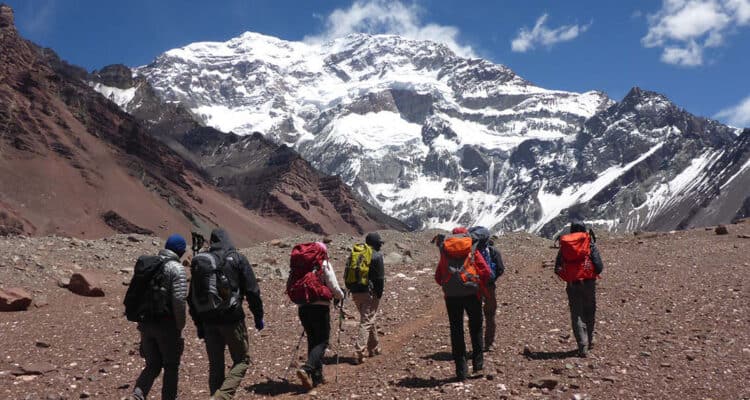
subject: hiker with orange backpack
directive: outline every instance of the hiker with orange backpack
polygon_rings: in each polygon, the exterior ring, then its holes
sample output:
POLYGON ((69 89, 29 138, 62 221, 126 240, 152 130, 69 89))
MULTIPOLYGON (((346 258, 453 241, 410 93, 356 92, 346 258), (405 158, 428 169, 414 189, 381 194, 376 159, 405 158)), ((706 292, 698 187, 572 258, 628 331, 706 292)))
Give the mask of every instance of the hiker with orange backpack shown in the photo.
POLYGON ((570 233, 559 237, 560 247, 556 260, 554 272, 567 283, 566 287, 573 331, 578 347, 578 357, 586 357, 588 351, 593 349, 594 344, 593 340, 594 332, 596 305, 596 281, 603 270, 603 263, 591 231, 587 232, 585 225, 578 221, 572 221, 570 227, 570 233))
POLYGON ((297 375, 305 389, 310 390, 314 387, 324 383, 322 358, 329 344, 331 323, 330 318, 330 300, 343 301, 344 293, 340 288, 334 271, 328 259, 327 247, 324 243, 318 242, 308 243, 298 244, 293 248, 290 259, 290 273, 287 282, 287 294, 294 303, 298 305, 298 315, 307 337, 308 349, 308 357, 306 363, 297 371, 297 375))
POLYGON ((439 237, 434 241, 440 251, 440 259, 435 272, 435 281, 443 289, 450 327, 451 343, 451 348, 456 370, 456 376, 458 380, 466 380, 468 373, 466 354, 466 346, 464 338, 464 311, 468 315, 470 336, 472 344, 472 361, 474 374, 479 373, 483 370, 483 351, 482 328, 483 319, 481 298, 486 291, 490 275, 489 268, 470 237, 466 228, 460 227, 453 229, 452 234, 446 237, 439 237))

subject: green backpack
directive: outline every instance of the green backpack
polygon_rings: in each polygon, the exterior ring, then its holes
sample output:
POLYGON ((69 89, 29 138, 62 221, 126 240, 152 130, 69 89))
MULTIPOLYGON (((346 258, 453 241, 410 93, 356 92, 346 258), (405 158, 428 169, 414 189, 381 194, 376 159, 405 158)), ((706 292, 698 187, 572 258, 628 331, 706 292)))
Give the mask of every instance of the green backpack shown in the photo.
POLYGON ((366 244, 358 243, 353 245, 350 256, 347 263, 344 274, 345 286, 350 290, 356 286, 362 286, 367 287, 369 284, 369 272, 373 251, 372 247, 366 244))

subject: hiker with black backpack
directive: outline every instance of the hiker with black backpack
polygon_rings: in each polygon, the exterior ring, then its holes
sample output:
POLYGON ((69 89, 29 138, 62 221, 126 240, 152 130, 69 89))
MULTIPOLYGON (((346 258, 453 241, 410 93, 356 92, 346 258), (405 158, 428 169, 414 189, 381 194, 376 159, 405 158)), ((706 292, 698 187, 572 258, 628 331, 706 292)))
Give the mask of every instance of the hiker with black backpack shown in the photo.
POLYGON ((142 400, 146 398, 155 380, 163 368, 162 400, 176 399, 177 395, 179 363, 185 346, 182 332, 186 322, 185 302, 187 291, 186 274, 180 259, 186 251, 186 240, 176 233, 167 239, 164 249, 160 250, 157 256, 142 256, 138 258, 134 269, 134 273, 124 299, 125 311, 127 319, 138 323, 138 329, 140 333, 140 353, 146 364, 135 384, 131 399, 142 400))
POLYGON ((561 279, 565 281, 573 332, 578 346, 578 357, 586 357, 588 352, 594 348, 594 332, 596 305, 596 281, 603 270, 603 263, 592 231, 587 232, 585 225, 578 221, 572 221, 570 227, 570 233, 559 237, 560 248, 556 258, 554 271, 561 279))
POLYGON ((211 232, 209 251, 199 253, 194 256, 191 263, 191 283, 188 298, 189 310, 195 324, 199 338, 204 339, 209 363, 209 388, 212 398, 225 400, 233 398, 247 370, 250 360, 248 335, 242 303, 243 298, 247 300, 249 308, 253 315, 255 328, 260 332, 264 327, 264 313, 260 290, 253 270, 247 258, 236 250, 227 232, 222 229, 215 229, 211 232), (233 364, 227 375, 225 375, 225 348, 228 348, 233 364))
POLYGON ((294 303, 298 305, 298 316, 306 334, 308 347, 308 357, 306 362, 297 372, 297 376, 306 390, 310 390, 314 387, 324 383, 322 358, 329 344, 331 323, 330 316, 330 301, 335 298, 335 304, 344 300, 344 294, 339 285, 334 271, 328 259, 327 246, 320 242, 298 244, 293 248, 290 259, 290 273, 287 282, 287 294, 294 303))
POLYGON ((470 333, 472 345, 472 356, 473 372, 478 375, 483 369, 484 358, 483 353, 482 326, 482 307, 481 298, 486 291, 490 275, 489 268, 470 237, 466 228, 460 227, 454 229, 448 237, 438 236, 432 239, 440 251, 440 259, 435 272, 435 281, 443 289, 450 327, 451 350, 455 365, 456 376, 458 380, 466 380, 468 373, 466 354, 466 346, 464 338, 464 311, 468 316, 470 333))
POLYGON ((384 242, 376 231, 366 235, 364 244, 358 243, 354 245, 348 258, 344 275, 346 287, 351 294, 360 316, 359 328, 355 343, 355 362, 359 364, 365 361, 365 349, 369 358, 379 355, 381 351, 379 346, 376 319, 380 300, 383 294, 385 280, 383 256, 380 250, 384 242))
POLYGON ((476 247, 489 267, 490 277, 487 284, 487 289, 483 294, 483 311, 485 324, 484 339, 484 351, 490 351, 494 343, 496 328, 496 323, 495 318, 497 307, 496 286, 496 282, 500 276, 504 273, 505 267, 499 250, 492 241, 490 232, 487 228, 480 226, 476 226, 469 229, 469 233, 476 245, 476 247))

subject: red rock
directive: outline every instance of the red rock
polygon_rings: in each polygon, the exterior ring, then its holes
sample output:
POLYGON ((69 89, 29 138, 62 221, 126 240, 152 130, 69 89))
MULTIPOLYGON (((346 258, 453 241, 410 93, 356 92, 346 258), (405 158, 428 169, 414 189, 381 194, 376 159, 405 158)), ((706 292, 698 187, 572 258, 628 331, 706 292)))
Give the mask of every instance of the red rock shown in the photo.
POLYGON ((72 292, 82 296, 95 297, 103 297, 105 294, 98 281, 90 274, 84 272, 82 273, 77 273, 73 274, 67 287, 72 292))
POLYGON ((31 295, 23 289, 19 288, 9 288, 7 289, 0 289, 0 311, 23 311, 28 309, 32 302, 31 295))

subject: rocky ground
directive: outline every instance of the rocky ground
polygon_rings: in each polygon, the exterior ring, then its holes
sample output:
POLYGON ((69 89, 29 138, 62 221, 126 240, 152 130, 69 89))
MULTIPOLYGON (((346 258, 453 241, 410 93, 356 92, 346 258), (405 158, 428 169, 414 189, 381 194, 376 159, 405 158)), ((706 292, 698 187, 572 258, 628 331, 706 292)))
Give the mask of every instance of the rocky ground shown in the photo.
MULTIPOLYGON (((446 314, 441 292, 431 279, 437 251, 428 243, 434 232, 408 233, 384 232, 388 282, 381 308, 380 327, 384 354, 359 366, 352 365, 352 338, 356 330, 353 307, 348 303, 339 345, 335 328, 325 371, 328 382, 312 395, 304 394, 289 372, 290 382, 283 380, 301 329, 294 308, 283 293, 290 244, 316 238, 310 235, 262 243, 244 250, 261 276, 267 327, 262 333, 250 328, 252 363, 238 398, 301 397, 379 399, 468 398, 641 399, 750 399, 750 277, 750 231, 750 223, 728 225, 728 235, 716 235, 713 230, 698 229, 689 231, 616 236, 600 235, 599 244, 606 267, 598 286, 597 347, 586 360, 571 356, 576 344, 571 336, 563 283, 555 278, 549 265, 556 252, 551 241, 523 234, 504 235, 498 241, 508 268, 498 285, 498 335, 495 349, 486 356, 485 376, 454 383, 446 314), (538 380, 550 388, 530 388, 538 380), (340 364, 335 367, 335 353, 340 348, 340 364)), ((158 238, 122 235, 91 242, 57 237, 0 239, 0 288, 22 287, 30 293, 34 303, 27 311, 0 313, 0 334, 3 349, 0 361, 0 397, 7 399, 63 399, 86 398, 119 399, 127 395, 143 364, 137 350, 138 337, 135 325, 125 320, 121 304, 136 256, 155 252, 164 242, 158 238), (82 272, 99 281, 105 297, 81 297, 59 286, 73 274, 82 272)), ((207 362, 202 342, 196 338, 192 324, 188 323, 179 394, 185 399, 207 399, 207 362)), ((355 239, 348 235, 329 237, 333 263, 341 276, 346 249, 355 239)), ((157 382, 152 397, 158 398, 160 386, 157 382)))

